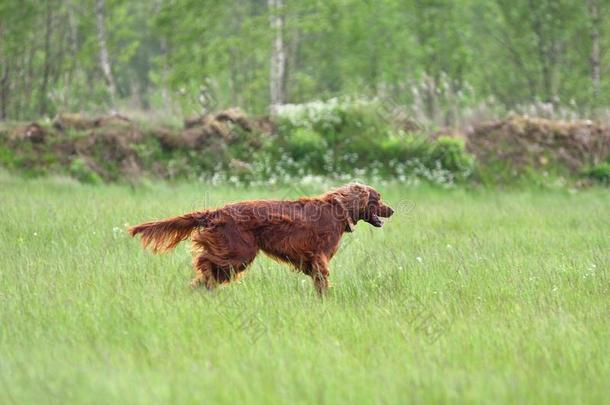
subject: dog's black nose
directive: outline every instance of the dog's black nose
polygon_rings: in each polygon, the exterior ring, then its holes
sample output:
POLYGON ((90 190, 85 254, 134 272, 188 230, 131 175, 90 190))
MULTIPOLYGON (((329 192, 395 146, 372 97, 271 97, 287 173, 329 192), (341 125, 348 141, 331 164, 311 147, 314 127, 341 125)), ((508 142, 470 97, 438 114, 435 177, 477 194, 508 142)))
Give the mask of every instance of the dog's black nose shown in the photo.
POLYGON ((388 217, 392 216, 394 214, 394 210, 390 207, 388 207, 388 217))

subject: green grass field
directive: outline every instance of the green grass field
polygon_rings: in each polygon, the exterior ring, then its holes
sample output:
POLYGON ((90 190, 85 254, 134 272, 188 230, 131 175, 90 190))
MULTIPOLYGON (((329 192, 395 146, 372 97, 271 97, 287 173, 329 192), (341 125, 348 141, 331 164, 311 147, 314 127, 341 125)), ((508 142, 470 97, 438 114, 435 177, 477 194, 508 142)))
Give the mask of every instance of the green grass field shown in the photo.
MULTIPOLYGON (((399 210, 380 231, 360 222, 355 233, 345 235, 341 249, 331 264, 332 291, 323 302, 316 297, 310 280, 260 255, 241 282, 211 293, 188 289, 191 271, 188 244, 181 244, 174 253, 153 257, 125 234, 125 225, 245 198, 295 197, 300 191, 292 188, 248 189, 209 186, 202 184, 130 186, 84 186, 65 179, 25 180, 3 175, 0 180, 0 403, 281 403, 402 403, 457 402, 480 403, 608 403, 610 396, 610 192, 601 189, 570 191, 474 191, 380 186, 385 199, 399 210)), ((306 193, 318 193, 323 189, 309 186, 306 193)))

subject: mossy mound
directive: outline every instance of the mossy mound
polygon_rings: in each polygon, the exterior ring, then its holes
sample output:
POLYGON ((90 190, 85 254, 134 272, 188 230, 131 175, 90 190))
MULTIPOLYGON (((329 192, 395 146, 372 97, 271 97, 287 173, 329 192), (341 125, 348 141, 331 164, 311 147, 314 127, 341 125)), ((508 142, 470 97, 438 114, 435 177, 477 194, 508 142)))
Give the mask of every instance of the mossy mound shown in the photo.
POLYGON ((610 152, 610 125, 586 120, 580 121, 561 121, 519 116, 511 116, 506 119, 482 124, 477 126, 467 134, 467 150, 475 155, 481 165, 490 165, 501 162, 518 173, 531 168, 544 169, 552 167, 560 167, 566 169, 571 174, 577 174, 586 167, 595 165, 603 161, 610 152))

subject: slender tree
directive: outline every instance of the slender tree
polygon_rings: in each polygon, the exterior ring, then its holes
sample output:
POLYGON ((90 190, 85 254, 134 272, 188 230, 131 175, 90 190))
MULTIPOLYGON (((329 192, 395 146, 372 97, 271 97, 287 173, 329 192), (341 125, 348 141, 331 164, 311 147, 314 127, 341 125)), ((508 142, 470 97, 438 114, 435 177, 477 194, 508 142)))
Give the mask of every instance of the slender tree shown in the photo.
POLYGON ((2 63, 3 68, 2 71, 2 75, 0 78, 0 121, 7 119, 7 110, 9 99, 8 100, 9 92, 9 72, 10 67, 8 63, 2 63))
MULTIPOLYGON (((9 71, 10 67, 8 59, 5 55, 4 47, 0 46, 0 74, 1 72, 0 81, 0 121, 6 120, 7 116, 8 99, 9 91, 8 87, 9 85, 9 71)), ((2 22, 0 22, 0 38, 3 38, 4 34, 4 28, 2 22)))
POLYGON ((278 106, 285 103, 285 84, 286 62, 286 53, 283 36, 284 23, 283 8, 283 0, 268 0, 268 6, 270 17, 270 25, 273 35, 273 39, 270 63, 270 111, 273 115, 276 111, 278 106))
POLYGON ((50 0, 46 0, 45 29, 43 32, 44 38, 44 59, 41 85, 40 92, 39 113, 42 115, 46 114, 47 110, 48 90, 49 79, 51 67, 51 40, 53 33, 53 8, 50 0))
POLYGON ((591 78, 594 98, 598 97, 600 92, 601 74, 601 58, 600 35, 601 20, 598 0, 588 0, 587 3, 589 13, 590 21, 591 52, 590 61, 591 78))
POLYGON ((112 105, 114 108, 116 95, 116 88, 108 51, 105 24, 105 0, 96 0, 95 15, 96 13, 96 23, 97 35, 99 50, 99 57, 101 69, 104 75, 109 95, 110 95, 112 105))

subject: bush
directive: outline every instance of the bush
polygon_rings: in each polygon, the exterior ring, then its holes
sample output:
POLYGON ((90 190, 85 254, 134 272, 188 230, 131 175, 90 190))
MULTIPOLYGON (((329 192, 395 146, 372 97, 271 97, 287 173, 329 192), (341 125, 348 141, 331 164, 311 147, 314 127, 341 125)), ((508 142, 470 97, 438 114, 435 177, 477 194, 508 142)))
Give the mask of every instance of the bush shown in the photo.
POLYGON ((379 113, 379 106, 376 101, 345 98, 336 98, 326 101, 319 101, 297 105, 287 105, 282 107, 278 114, 278 134, 282 143, 287 144, 293 159, 304 159, 307 155, 312 165, 319 167, 324 163, 321 159, 325 154, 327 158, 325 169, 328 172, 342 172, 354 170, 354 166, 365 166, 372 162, 385 160, 380 143, 388 137, 392 130, 391 126, 379 113), (311 160, 314 153, 316 158, 311 160))
POLYGON ((294 160, 313 158, 317 156, 322 157, 326 153, 327 145, 322 136, 313 130, 304 128, 297 128, 288 135, 286 141, 286 148, 294 160))
POLYGON ((401 133, 400 135, 392 135, 379 141, 379 146, 378 157, 380 161, 384 161, 386 162, 394 160, 401 162, 417 159, 425 160, 423 159, 429 155, 431 146, 425 137, 414 134, 405 134, 401 133))
POLYGON ((72 176, 78 180, 84 183, 93 184, 98 184, 102 182, 101 177, 94 171, 89 167, 83 158, 78 157, 73 160, 70 164, 69 171, 72 176))
POLYGON ((461 138, 446 136, 440 136, 432 146, 428 159, 431 165, 438 165, 443 169, 453 173, 458 180, 464 180, 472 173, 474 166, 474 157, 467 153, 465 149, 465 141, 461 138))
POLYGON ((378 101, 346 98, 339 99, 335 98, 324 102, 320 101, 298 105, 283 106, 278 114, 279 143, 285 145, 290 157, 310 171, 320 174, 354 173, 358 169, 364 176, 373 172, 383 176, 398 176, 402 178, 424 178, 433 182, 449 183, 467 178, 473 170, 474 158, 465 152, 464 140, 451 137, 442 137, 434 142, 418 134, 405 133, 394 125, 391 119, 384 115, 382 106, 378 101))
POLYGON ((601 184, 610 185, 610 163, 602 163, 597 165, 590 168, 584 172, 584 175, 590 179, 601 184))
POLYGON ((18 160, 14 152, 7 148, 1 145, 0 146, 0 166, 3 166, 9 168, 13 168, 17 166, 18 166, 18 160))
POLYGON ((324 102, 319 101, 297 105, 285 105, 278 111, 278 128, 281 137, 301 128, 312 130, 320 134, 332 149, 347 149, 349 152, 367 154, 370 150, 371 143, 378 138, 387 136, 391 131, 391 126, 379 113, 380 106, 378 102, 369 100, 344 98, 340 99, 336 98, 324 102))

